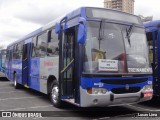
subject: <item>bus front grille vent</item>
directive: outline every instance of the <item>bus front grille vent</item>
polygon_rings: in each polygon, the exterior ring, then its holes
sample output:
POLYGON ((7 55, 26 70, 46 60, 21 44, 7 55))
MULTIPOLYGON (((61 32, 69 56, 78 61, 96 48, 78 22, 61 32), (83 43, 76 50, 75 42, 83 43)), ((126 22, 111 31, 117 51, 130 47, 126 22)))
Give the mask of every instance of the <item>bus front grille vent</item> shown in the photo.
POLYGON ((120 94, 131 93, 135 93, 140 91, 142 89, 139 87, 133 87, 127 88, 123 87, 125 88, 114 88, 110 91, 115 94, 120 94))
POLYGON ((108 80, 104 79, 100 81, 103 83, 108 84, 113 84, 122 85, 131 84, 135 84, 145 82, 149 79, 146 78, 142 78, 138 79, 116 79, 108 80))

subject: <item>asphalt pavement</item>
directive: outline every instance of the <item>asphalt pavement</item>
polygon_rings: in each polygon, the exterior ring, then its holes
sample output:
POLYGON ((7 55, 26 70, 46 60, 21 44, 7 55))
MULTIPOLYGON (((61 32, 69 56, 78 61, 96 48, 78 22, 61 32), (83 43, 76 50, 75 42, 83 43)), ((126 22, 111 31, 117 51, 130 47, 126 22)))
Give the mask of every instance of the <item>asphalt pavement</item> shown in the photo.
POLYGON ((89 120, 87 119, 93 120, 97 120, 116 119, 121 120, 121 119, 125 120, 130 119, 147 119, 145 118, 154 119, 158 119, 158 117, 137 117, 136 115, 140 113, 147 113, 159 114, 160 112, 160 97, 156 97, 150 101, 137 104, 118 106, 107 107, 95 108, 79 108, 75 106, 65 103, 65 104, 64 108, 55 108, 51 103, 48 96, 34 90, 29 89, 22 87, 19 89, 15 89, 12 82, 1 78, 0 83, 0 114, 8 112, 12 114, 12 118, 7 117, 3 118, 1 116, 0 120, 7 120, 5 119, 17 120, 21 119, 22 120, 32 120, 36 119, 39 120, 43 119, 48 120, 82 120, 80 119, 89 120), (41 114, 45 117, 34 117, 26 118, 22 115, 30 114, 30 112, 33 113, 37 113, 37 116, 41 114))

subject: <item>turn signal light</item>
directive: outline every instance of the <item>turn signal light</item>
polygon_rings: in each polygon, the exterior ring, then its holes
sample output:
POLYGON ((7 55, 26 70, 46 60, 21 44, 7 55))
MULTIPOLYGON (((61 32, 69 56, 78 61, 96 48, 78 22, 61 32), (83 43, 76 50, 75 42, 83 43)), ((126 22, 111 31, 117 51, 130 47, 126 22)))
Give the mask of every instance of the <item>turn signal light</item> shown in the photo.
POLYGON ((87 91, 89 94, 92 94, 92 88, 88 88, 87 91))

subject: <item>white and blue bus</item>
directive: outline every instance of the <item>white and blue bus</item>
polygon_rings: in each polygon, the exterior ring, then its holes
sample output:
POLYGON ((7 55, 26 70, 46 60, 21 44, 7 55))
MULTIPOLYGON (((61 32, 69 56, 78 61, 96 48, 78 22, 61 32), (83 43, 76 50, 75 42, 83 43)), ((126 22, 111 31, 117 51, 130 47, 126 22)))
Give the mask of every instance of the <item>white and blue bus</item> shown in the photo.
POLYGON ((1 50, 0 51, 0 71, 4 72, 5 70, 5 63, 6 55, 6 51, 7 50, 3 49, 1 50))
POLYGON ((21 39, 7 46, 6 75, 9 80, 14 81, 15 88, 17 88, 21 85, 49 95, 54 106, 58 107, 62 106, 62 102, 65 101, 78 106, 83 107, 104 106, 126 104, 151 100, 153 91, 152 86, 152 70, 149 63, 148 50, 144 26, 140 18, 134 15, 114 10, 100 8, 86 7, 82 7, 66 15, 62 18, 56 20, 33 32, 21 39))
POLYGON ((5 73, 4 75, 5 71, 5 65, 6 55, 6 51, 7 50, 3 49, 1 50, 0 51, 0 78, 5 78, 5 73))
POLYGON ((144 24, 146 31, 147 38, 149 49, 149 54, 150 64, 152 65, 153 73, 153 85, 154 95, 156 96, 160 96, 160 75, 159 77, 160 73, 160 58, 159 60, 160 52, 160 43, 159 45, 160 41, 160 20, 152 20, 154 21, 149 21, 144 23, 144 24))

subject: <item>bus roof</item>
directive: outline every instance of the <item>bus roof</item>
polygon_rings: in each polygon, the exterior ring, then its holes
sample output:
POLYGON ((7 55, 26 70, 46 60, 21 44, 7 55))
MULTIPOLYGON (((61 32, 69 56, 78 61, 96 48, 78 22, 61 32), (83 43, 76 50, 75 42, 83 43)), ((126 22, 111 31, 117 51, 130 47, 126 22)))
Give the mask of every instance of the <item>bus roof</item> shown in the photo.
MULTIPOLYGON (((72 19, 76 17, 80 17, 93 19, 97 18, 95 19, 109 19, 113 20, 118 21, 118 20, 122 22, 127 22, 128 19, 128 22, 132 23, 136 22, 134 23, 142 25, 141 24, 141 22, 139 17, 135 15, 131 14, 116 10, 107 9, 103 8, 89 7, 81 7, 73 11, 66 15, 64 15, 49 23, 38 29, 22 38, 23 39, 19 39, 19 40, 12 43, 8 45, 8 47, 13 45, 14 44, 15 44, 22 41, 34 36, 46 30, 53 28, 56 24, 56 23, 60 22, 62 18, 67 17, 67 21, 68 20, 72 19), (116 16, 112 18, 109 14, 110 14, 112 13, 108 12, 108 14, 104 14, 106 13, 103 11, 114 11, 115 15, 116 16), (118 13, 122 13, 122 16, 118 16, 117 17, 118 13), (99 15, 100 12, 103 12, 104 13, 103 15, 99 15), (90 10, 90 13, 87 13, 87 9, 88 11, 90 10), (94 10, 97 10, 98 12, 98 13, 95 11, 94 10), (129 15, 131 19, 128 18, 129 15), (127 17, 127 19, 125 18, 123 17, 127 17), (92 9, 93 11, 91 12, 92 9)), ((114 16, 113 14, 112 16, 114 16)))
POLYGON ((144 22, 144 25, 146 29, 146 32, 152 32, 158 30, 160 27, 160 20, 153 20, 155 21, 144 22))

